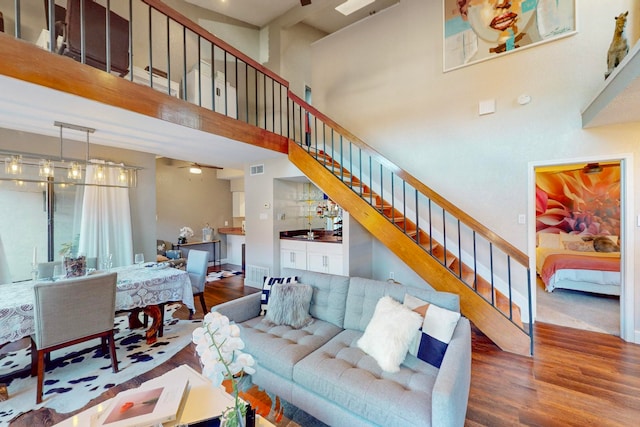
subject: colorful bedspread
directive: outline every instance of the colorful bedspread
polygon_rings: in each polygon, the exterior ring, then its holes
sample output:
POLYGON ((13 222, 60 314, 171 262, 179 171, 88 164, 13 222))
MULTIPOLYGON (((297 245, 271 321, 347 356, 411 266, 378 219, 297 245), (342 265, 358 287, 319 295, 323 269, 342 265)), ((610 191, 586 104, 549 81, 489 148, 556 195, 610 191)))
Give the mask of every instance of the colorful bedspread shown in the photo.
POLYGON ((559 270, 564 269, 576 269, 606 271, 620 271, 620 257, 604 257, 586 256, 570 254, 552 254, 547 256, 542 266, 540 274, 545 284, 548 283, 549 279, 559 270))

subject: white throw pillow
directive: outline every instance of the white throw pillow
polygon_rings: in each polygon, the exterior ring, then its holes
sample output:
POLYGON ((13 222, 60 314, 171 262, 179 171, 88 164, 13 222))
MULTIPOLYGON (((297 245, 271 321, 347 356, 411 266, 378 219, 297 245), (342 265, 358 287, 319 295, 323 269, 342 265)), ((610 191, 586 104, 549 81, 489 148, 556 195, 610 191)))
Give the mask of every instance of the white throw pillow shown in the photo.
POLYGON ((421 316, 388 296, 384 296, 378 301, 373 315, 362 336, 357 343, 358 347, 375 359, 383 371, 390 372, 398 372, 401 364, 405 358, 411 341, 422 322, 421 316))
POLYGON ((437 368, 440 368, 443 358, 458 322, 461 316, 460 313, 443 308, 419 299, 408 294, 405 294, 404 304, 415 312, 418 311, 424 313, 424 320, 420 329, 410 344, 409 353, 428 363, 437 368))
POLYGON ((560 234, 554 233, 548 233, 540 232, 536 235, 538 235, 538 247, 542 248, 557 249, 563 249, 563 242, 561 238, 560 234))

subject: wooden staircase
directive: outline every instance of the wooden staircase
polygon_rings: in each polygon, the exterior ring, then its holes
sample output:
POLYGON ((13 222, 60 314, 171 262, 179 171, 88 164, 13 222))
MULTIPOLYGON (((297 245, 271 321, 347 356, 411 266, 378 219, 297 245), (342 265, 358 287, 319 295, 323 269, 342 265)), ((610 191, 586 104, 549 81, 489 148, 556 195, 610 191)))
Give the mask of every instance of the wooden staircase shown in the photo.
POLYGON ((524 331, 519 307, 466 264, 407 218, 388 201, 384 200, 345 168, 321 150, 305 149, 294 142, 289 141, 289 159, 331 198, 413 270, 436 289, 460 295, 461 311, 468 318, 503 350, 524 355, 531 355, 531 339, 524 331))

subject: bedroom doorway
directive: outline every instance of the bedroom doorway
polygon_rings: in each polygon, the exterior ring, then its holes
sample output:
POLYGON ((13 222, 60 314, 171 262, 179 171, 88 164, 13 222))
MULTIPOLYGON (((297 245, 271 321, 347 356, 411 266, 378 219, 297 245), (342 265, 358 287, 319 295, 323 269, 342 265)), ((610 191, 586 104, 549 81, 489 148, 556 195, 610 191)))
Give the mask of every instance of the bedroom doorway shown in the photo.
POLYGON ((623 230, 623 179, 621 159, 576 161, 559 164, 533 166, 534 184, 534 250, 531 254, 536 273, 535 281, 536 317, 538 321, 621 336, 622 315, 621 302, 624 295, 622 283, 622 254, 620 240, 623 230))

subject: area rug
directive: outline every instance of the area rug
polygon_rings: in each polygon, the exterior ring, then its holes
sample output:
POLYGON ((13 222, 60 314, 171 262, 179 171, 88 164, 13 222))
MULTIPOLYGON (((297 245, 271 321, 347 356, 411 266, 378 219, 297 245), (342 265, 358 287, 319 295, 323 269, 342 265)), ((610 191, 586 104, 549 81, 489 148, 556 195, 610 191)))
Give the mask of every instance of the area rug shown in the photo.
POLYGON ((229 270, 221 270, 223 271, 216 272, 212 272, 208 274, 206 280, 207 282, 211 282, 220 280, 220 279, 242 274, 242 272, 241 271, 229 270))
MULTIPOLYGON (((23 413, 42 407, 50 408, 62 414, 77 410, 108 389, 146 372, 166 361, 191 342, 193 330, 200 324, 202 320, 179 320, 171 317, 180 304, 166 305, 164 334, 152 345, 146 344, 145 329, 128 330, 128 317, 124 315, 116 317, 116 348, 120 371, 114 375, 108 354, 103 354, 98 339, 52 352, 51 363, 44 376, 44 387, 43 402, 36 406, 36 378, 24 373, 24 378, 17 378, 8 383, 9 400, 0 403, 0 426, 5 426, 13 419, 23 413)), ((0 375, 6 375, 27 368, 31 362, 30 349, 28 348, 0 355, 0 375)))

